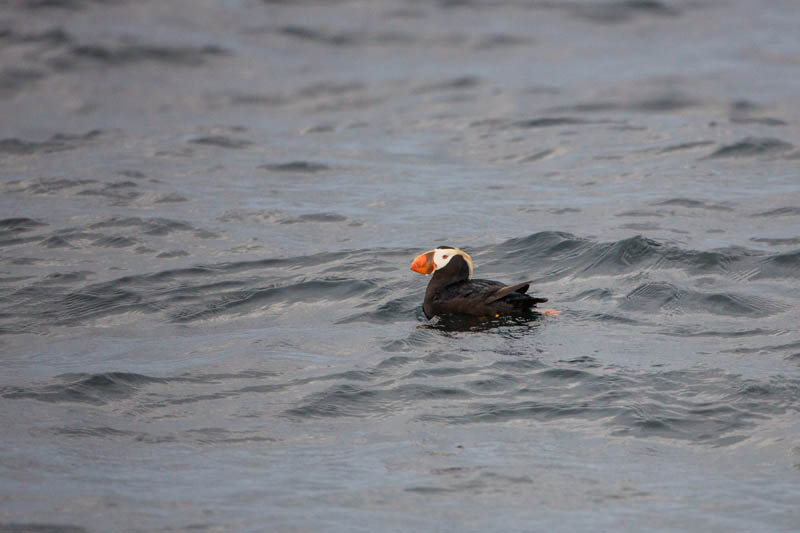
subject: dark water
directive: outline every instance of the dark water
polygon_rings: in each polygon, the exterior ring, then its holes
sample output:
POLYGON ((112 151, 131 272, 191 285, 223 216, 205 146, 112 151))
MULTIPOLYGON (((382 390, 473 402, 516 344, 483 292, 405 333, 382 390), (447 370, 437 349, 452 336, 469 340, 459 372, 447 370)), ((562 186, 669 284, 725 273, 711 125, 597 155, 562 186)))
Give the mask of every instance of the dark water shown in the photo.
POLYGON ((0 418, 0 531, 467 531, 597 530, 794 531, 800 523, 800 282, 800 14, 795 1, 297 1, 11 0, 0 7, 0 418), (512 282, 534 279, 533 291, 564 312, 557 318, 461 324, 426 323, 420 307, 426 280, 408 270, 413 256, 442 243, 463 247, 475 259, 477 276, 512 282))

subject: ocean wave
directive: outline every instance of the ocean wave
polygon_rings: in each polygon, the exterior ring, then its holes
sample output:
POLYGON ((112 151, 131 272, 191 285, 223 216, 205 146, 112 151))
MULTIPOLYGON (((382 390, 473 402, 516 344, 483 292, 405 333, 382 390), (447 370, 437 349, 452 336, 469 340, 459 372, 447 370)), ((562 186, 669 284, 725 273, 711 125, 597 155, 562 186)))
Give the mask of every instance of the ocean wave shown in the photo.
MULTIPOLYGON (((423 293, 417 278, 407 276, 406 262, 413 252, 400 249, 375 251, 368 249, 303 256, 201 265, 118 278, 101 283, 82 284, 76 279, 54 288, 45 278, 20 281, 3 302, 6 321, 14 317, 29 330, 33 323, 42 331, 53 325, 79 326, 104 317, 130 312, 161 315, 174 322, 185 323, 199 320, 240 317, 255 313, 288 312, 285 306, 314 303, 318 309, 329 308, 331 321, 340 324, 367 322, 381 324, 420 319, 419 308, 423 293)), ((780 292, 757 294, 749 290, 748 280, 794 280, 798 271, 798 251, 771 253, 738 247, 702 251, 685 249, 640 236, 604 243, 561 232, 541 232, 472 250, 479 272, 505 279, 527 278, 534 280, 533 292, 541 292, 536 285, 579 281, 580 290, 560 295, 563 301, 595 302, 604 308, 591 314, 598 320, 601 315, 636 324, 639 313, 704 313, 732 317, 766 317, 790 309, 780 292), (685 282, 676 281, 675 272, 684 272, 685 282)), ((82 227, 31 236, 47 249, 69 248, 132 249, 153 236, 167 236, 177 231, 197 234, 200 230, 185 222, 161 218, 113 217, 82 227)), ((48 228, 43 223, 22 218, 5 221, 14 239, 48 228)), ((293 222, 336 223, 348 220, 334 214, 314 214, 298 217, 293 222)), ((478 329, 485 330, 512 324, 494 322, 477 325, 432 324, 433 328, 478 329)), ((190 257, 189 252, 174 248, 156 251, 162 259, 190 257)), ((13 330, 13 323, 5 323, 6 331, 13 330)))

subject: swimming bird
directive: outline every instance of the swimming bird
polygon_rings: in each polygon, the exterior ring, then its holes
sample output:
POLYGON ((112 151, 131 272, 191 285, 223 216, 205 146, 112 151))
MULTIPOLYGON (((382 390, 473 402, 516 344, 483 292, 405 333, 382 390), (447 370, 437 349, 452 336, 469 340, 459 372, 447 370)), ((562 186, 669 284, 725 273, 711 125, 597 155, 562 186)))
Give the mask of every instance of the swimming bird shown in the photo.
MULTIPOLYGON (((495 318, 505 315, 521 314, 548 300, 526 294, 531 281, 510 285, 496 281, 481 279, 472 279, 474 269, 471 257, 464 251, 448 246, 441 246, 416 257, 411 265, 411 270, 424 275, 434 274, 427 287, 423 304, 423 311, 428 319, 438 315, 466 315, 495 318)), ((553 310, 542 310, 538 312, 548 315, 556 315, 560 312, 553 310)))

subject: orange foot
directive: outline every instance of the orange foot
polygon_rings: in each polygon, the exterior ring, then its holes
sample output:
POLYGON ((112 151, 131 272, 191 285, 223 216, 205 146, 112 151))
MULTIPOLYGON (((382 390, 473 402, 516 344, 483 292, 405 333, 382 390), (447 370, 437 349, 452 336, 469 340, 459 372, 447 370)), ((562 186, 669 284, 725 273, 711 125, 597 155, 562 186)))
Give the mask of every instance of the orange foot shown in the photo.
POLYGON ((553 317, 561 315, 561 311, 553 309, 536 309, 538 310, 536 311, 545 316, 553 316, 553 317))

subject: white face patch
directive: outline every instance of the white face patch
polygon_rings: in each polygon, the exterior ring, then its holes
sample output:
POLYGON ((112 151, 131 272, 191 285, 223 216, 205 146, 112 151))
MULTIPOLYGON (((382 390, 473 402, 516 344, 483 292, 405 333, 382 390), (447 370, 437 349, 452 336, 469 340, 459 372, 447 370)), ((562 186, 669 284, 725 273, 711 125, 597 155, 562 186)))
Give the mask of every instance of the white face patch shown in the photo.
POLYGON ((445 267, 457 252, 455 249, 435 249, 433 259, 436 266, 435 271, 445 267))
POLYGON ((441 248, 434 250, 433 261, 436 266, 435 270, 439 270, 445 267, 455 255, 461 255, 466 261, 469 267, 471 279, 473 272, 473 265, 470 256, 461 250, 452 248, 441 248))

